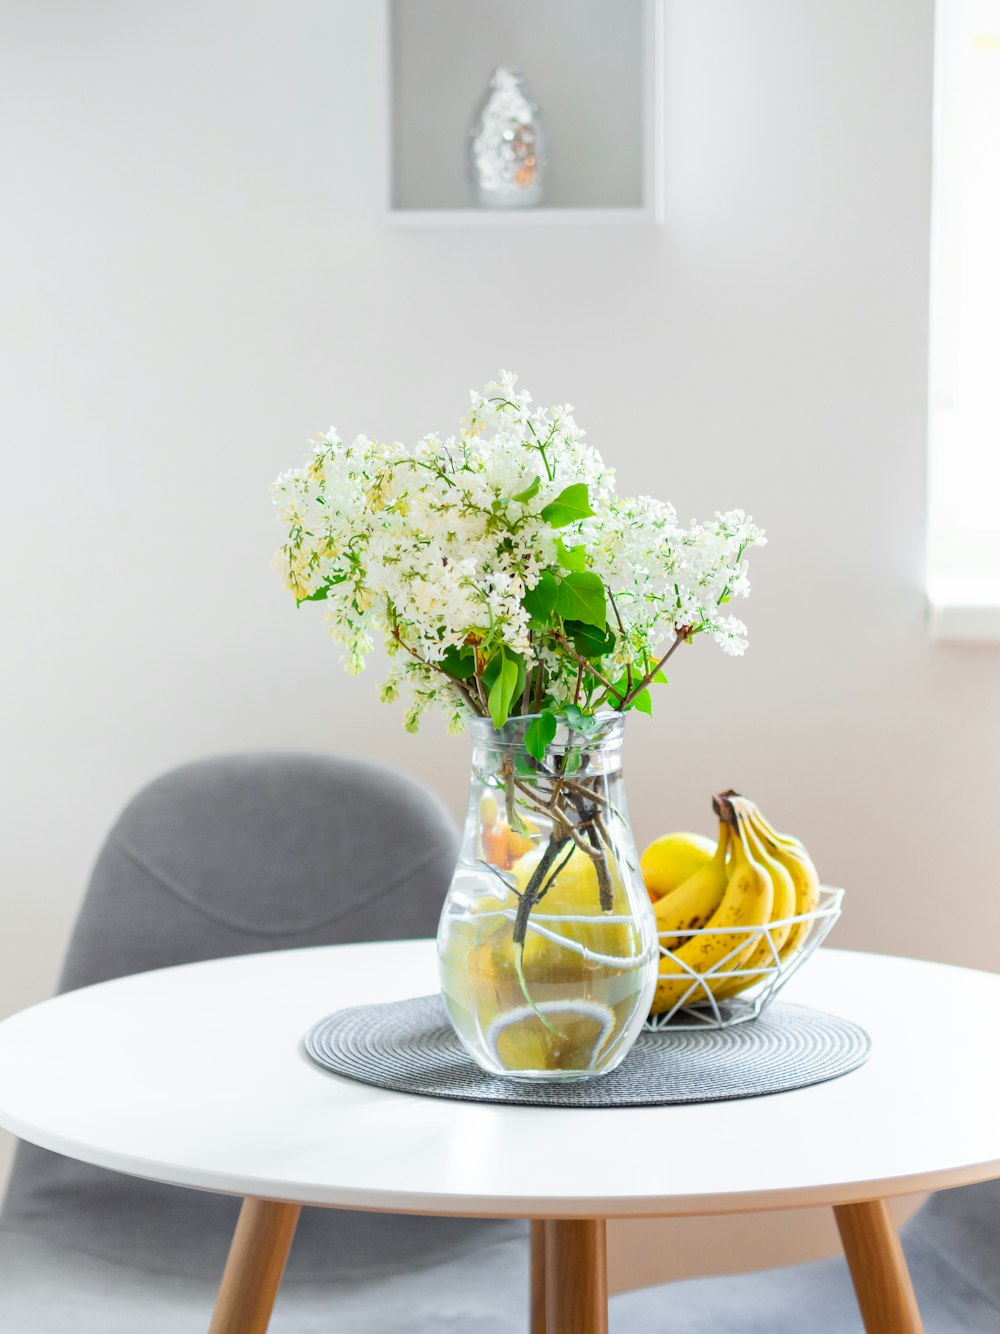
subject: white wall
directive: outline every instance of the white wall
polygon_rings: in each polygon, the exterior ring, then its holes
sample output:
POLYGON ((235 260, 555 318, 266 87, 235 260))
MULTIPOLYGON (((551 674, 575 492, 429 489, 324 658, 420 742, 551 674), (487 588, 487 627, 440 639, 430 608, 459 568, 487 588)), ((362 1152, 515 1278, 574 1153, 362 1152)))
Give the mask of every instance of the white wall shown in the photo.
MULTIPOLYGON (((767 526, 772 545, 756 559, 750 656, 732 662, 705 644, 680 654, 655 722, 631 723, 629 794, 640 840, 672 827, 710 825, 708 794, 730 784, 756 796, 775 821, 806 838, 826 878, 850 889, 837 943, 996 968, 1000 923, 990 805, 1000 794, 997 650, 929 644, 922 599, 932 0, 675 0, 666 7, 666 227, 638 231, 411 231, 387 229, 380 213, 385 169, 382 5, 355 0, 183 3, 7 3, 0 8, 3 308, 0 322, 4 467, 4 734, 0 1008, 11 1011, 48 994, 92 858, 120 805, 146 779, 192 756, 253 747, 320 747, 375 756, 426 777, 458 811, 466 777, 466 744, 433 727, 411 739, 368 678, 345 678, 312 608, 296 613, 266 564, 278 537, 266 487, 328 424, 407 439, 458 420, 469 388, 510 366, 541 401, 574 400, 580 421, 618 467, 622 487, 670 497, 684 516, 742 504, 767 526)), ((698 1267, 774 1262, 831 1244, 832 1234, 786 1218, 670 1231, 662 1259, 629 1243, 631 1279, 705 1238, 698 1267)))

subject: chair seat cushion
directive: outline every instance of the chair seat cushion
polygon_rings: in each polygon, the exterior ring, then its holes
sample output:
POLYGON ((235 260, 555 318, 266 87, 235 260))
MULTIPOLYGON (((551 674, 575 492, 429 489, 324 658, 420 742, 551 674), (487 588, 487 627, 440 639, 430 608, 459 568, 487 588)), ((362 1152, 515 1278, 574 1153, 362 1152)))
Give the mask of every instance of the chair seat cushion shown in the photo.
MULTIPOLYGON (((364 1279, 323 1282, 286 1278, 280 1290, 269 1334, 406 1334, 524 1334, 528 1305, 527 1230, 435 1264, 409 1267, 402 1263, 395 1272, 364 1279)), ((209 1279, 178 1277, 99 1259, 86 1252, 0 1227, 0 1330, 29 1334, 206 1334, 218 1285, 209 1279)))
MULTIPOLYGON (((222 1272, 240 1208, 239 1198, 156 1183, 84 1164, 25 1143, 18 1148, 18 1168, 11 1181, 0 1229, 39 1238, 128 1268, 214 1282, 222 1272)), ((285 1279, 326 1281, 351 1277, 369 1283, 400 1268, 415 1269, 457 1258, 494 1241, 525 1234, 525 1225, 507 1220, 472 1220, 306 1207, 301 1211, 285 1279)))

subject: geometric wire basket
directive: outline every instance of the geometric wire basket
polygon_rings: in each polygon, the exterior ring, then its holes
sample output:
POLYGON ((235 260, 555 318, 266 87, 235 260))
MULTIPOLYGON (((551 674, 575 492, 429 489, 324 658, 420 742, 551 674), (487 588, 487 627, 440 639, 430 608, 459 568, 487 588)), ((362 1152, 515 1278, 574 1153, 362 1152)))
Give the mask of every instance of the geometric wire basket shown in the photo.
POLYGON ((682 1031, 726 1028, 752 1020, 762 1013, 789 979, 826 938, 840 914, 844 889, 821 886, 818 907, 812 912, 753 927, 741 928, 730 926, 661 933, 660 955, 673 960, 678 967, 690 976, 690 986, 669 1011, 649 1017, 644 1027, 650 1031, 682 1031), (662 943, 663 939, 681 936, 688 938, 720 933, 741 936, 739 944, 705 973, 698 973, 662 943), (810 928, 803 942, 793 955, 783 960, 772 934, 773 929, 809 921, 810 928), (743 952, 751 940, 754 945, 766 938, 772 956, 754 967, 727 970, 726 961, 743 952), (720 999, 715 997, 707 983, 713 979, 729 981, 743 977, 752 977, 756 980, 735 998, 720 999))

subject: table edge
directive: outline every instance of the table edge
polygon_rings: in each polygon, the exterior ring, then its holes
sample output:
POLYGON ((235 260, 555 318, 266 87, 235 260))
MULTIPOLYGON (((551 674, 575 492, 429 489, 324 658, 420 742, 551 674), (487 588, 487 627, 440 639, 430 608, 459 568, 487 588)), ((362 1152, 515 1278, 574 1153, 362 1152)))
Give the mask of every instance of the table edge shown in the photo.
MULTIPOLYGON (((331 944, 296 946, 192 960, 114 977, 53 994, 0 1017, 0 1028, 9 1021, 79 994, 99 989, 112 988, 136 980, 167 973, 207 969, 226 964, 244 965, 261 958, 345 950, 422 947, 426 950, 434 947, 435 937, 403 937, 393 940, 349 942, 331 944)), ((894 954, 843 947, 824 942, 816 956, 834 954, 866 960, 886 959, 895 962, 927 965, 933 968, 998 978, 1000 970, 980 968, 907 954, 894 954)))
POLYGON ((611 1219, 688 1217, 780 1211, 920 1194, 1000 1179, 1000 1159, 896 1177, 874 1178, 849 1182, 745 1192, 668 1196, 641 1196, 507 1197, 382 1191, 347 1187, 331 1192, 309 1183, 282 1182, 280 1187, 264 1178, 240 1178, 193 1170, 180 1174, 171 1166, 122 1154, 105 1153, 89 1145, 58 1136, 41 1134, 9 1117, 1 1118, 0 1127, 28 1143, 93 1166, 164 1184, 242 1198, 249 1197, 343 1210, 473 1218, 606 1218, 611 1219))

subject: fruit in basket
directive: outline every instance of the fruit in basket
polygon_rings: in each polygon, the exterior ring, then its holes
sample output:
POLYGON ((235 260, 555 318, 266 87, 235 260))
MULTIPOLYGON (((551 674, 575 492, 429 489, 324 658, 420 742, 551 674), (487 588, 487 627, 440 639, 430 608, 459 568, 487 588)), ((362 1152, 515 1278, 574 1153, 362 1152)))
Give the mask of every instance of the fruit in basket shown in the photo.
POLYGON ((804 945, 812 926, 811 920, 778 924, 814 912, 819 905, 819 876, 801 841, 776 831, 752 801, 729 789, 712 800, 720 820, 719 839, 714 855, 681 885, 654 903, 661 949, 671 951, 660 959, 659 979, 651 1013, 664 1014, 681 1004, 706 1003, 710 994, 719 999, 734 996, 760 982, 775 965, 775 951, 782 964, 804 945), (774 922, 766 934, 760 929, 774 922), (702 934, 705 925, 713 930, 702 934))
POLYGON ((727 829, 730 858, 727 882, 719 905, 706 925, 712 930, 691 936, 683 945, 660 958, 659 975, 652 1005, 652 1014, 664 1013, 685 999, 692 1003, 704 998, 702 986, 696 977, 714 969, 726 972, 739 968, 757 945, 755 929, 769 921, 773 904, 773 886, 770 876, 750 855, 740 834, 737 817, 728 798, 718 799, 718 815, 727 829))
POLYGON ((720 822, 719 840, 713 854, 680 885, 654 903, 654 912, 661 945, 672 950, 679 948, 690 937, 687 933, 705 926, 721 904, 728 879, 727 859, 729 835, 728 826, 720 822))
POLYGON ((719 999, 738 994, 767 976, 767 970, 775 967, 792 928, 789 919, 796 915, 796 891, 791 875, 783 863, 766 848, 751 819, 754 804, 734 795, 730 800, 737 819, 738 835, 747 853, 769 876, 772 884, 773 898, 769 923, 782 925, 770 925, 767 931, 761 933, 752 952, 740 967, 746 975, 712 984, 713 994, 719 999))
MULTIPOLYGON (((794 837, 778 834, 768 823, 755 805, 749 802, 751 809, 750 819, 766 850, 785 867, 793 882, 796 898, 795 916, 800 916, 814 912, 819 904, 819 876, 813 861, 800 841, 794 837)), ((812 924, 808 920, 793 925, 780 952, 783 959, 791 956, 801 947, 809 933, 812 924)))
POLYGON ((654 840, 642 853, 640 867, 646 887, 654 904, 665 895, 671 894, 708 863, 716 849, 711 839, 695 833, 681 831, 664 835, 654 840))

